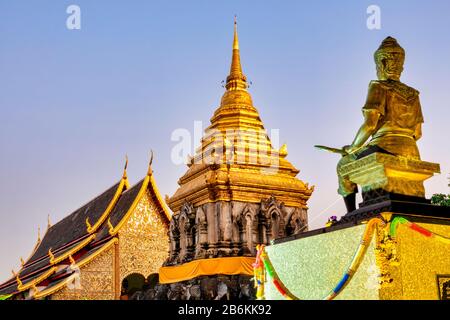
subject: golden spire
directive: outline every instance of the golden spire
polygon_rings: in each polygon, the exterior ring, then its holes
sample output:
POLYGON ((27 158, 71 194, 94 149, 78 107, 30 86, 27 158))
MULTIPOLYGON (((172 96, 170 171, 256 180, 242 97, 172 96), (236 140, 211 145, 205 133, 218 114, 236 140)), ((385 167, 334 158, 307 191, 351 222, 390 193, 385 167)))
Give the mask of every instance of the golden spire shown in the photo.
POLYGON ((234 35, 233 46, 233 50, 239 50, 239 46, 237 30, 237 17, 235 14, 234 19, 234 35))
POLYGON ((233 43, 232 60, 230 69, 230 73, 226 81, 226 90, 246 89, 247 87, 246 78, 242 71, 240 59, 240 54, 238 37, 237 26, 236 16, 235 15, 234 26, 234 38, 233 43))
POLYGON ((49 227, 53 226, 51 225, 50 214, 48 214, 48 217, 47 222, 48 222, 47 226, 47 230, 51 228, 49 227))

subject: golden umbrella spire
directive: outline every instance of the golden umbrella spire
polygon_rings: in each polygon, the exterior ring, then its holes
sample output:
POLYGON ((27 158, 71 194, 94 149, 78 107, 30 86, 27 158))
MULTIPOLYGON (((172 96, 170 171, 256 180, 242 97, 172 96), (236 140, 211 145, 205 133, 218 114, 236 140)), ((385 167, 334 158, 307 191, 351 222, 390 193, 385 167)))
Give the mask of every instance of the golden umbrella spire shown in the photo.
POLYGON ((234 19, 234 34, 233 49, 234 51, 234 49, 239 50, 239 46, 237 30, 237 17, 235 14, 234 19))
POLYGON ((232 60, 230 69, 230 73, 226 81, 226 90, 246 89, 247 87, 246 78, 242 71, 240 59, 240 54, 238 37, 237 28, 237 21, 235 15, 234 24, 234 36, 233 43, 232 60))

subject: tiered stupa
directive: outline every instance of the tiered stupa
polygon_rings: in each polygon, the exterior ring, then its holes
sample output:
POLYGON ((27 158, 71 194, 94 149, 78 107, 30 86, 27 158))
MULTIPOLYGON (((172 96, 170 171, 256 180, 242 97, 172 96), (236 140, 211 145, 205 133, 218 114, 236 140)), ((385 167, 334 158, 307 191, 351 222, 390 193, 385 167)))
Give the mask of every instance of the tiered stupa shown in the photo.
MULTIPOLYGON (((230 71, 225 84, 226 90, 221 100, 219 108, 215 111, 195 156, 189 159, 187 172, 178 180, 180 186, 173 196, 168 199, 168 204, 174 213, 170 226, 170 248, 169 257, 160 273, 160 282, 165 283, 172 283, 171 288, 179 294, 172 293, 173 298, 186 298, 182 292, 186 292, 186 288, 175 288, 176 282, 183 287, 182 281, 189 280, 189 286, 199 285, 198 276, 213 278, 220 274, 233 275, 249 275, 256 245, 262 243, 267 244, 273 239, 287 236, 307 230, 307 201, 314 190, 296 177, 299 172, 286 158, 288 149, 285 145, 278 149, 274 149, 249 93, 247 80, 242 71, 236 21, 235 23, 232 60, 230 71)), ((207 297, 203 290, 201 298, 213 298, 212 294, 207 297)), ((230 288, 230 278, 224 282, 230 288)), ((220 280, 215 283, 220 285, 220 280)))

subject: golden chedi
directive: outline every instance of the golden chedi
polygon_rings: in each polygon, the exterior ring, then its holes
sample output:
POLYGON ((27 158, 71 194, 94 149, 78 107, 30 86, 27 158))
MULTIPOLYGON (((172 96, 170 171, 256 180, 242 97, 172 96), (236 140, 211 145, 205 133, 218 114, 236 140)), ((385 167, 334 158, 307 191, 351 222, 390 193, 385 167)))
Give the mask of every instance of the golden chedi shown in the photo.
POLYGON ((242 71, 237 30, 235 24, 231 68, 225 84, 226 89, 219 106, 211 119, 211 124, 206 130, 196 154, 189 160, 187 172, 178 180, 180 186, 173 196, 167 201, 174 214, 170 227, 170 256, 165 265, 174 265, 197 259, 232 256, 254 256, 256 245, 262 243, 268 244, 271 239, 290 235, 307 229, 307 201, 314 190, 295 176, 300 172, 286 159, 287 148, 274 149, 248 91, 247 79, 242 71))

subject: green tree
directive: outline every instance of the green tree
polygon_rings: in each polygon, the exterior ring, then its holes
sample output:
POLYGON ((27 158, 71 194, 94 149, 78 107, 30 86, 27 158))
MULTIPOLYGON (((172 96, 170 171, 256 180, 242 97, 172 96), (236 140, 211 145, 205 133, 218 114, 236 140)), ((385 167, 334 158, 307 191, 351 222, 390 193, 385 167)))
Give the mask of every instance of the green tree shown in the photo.
POLYGON ((446 206, 450 206, 450 193, 449 195, 441 194, 434 194, 431 199, 431 203, 435 205, 446 206))

